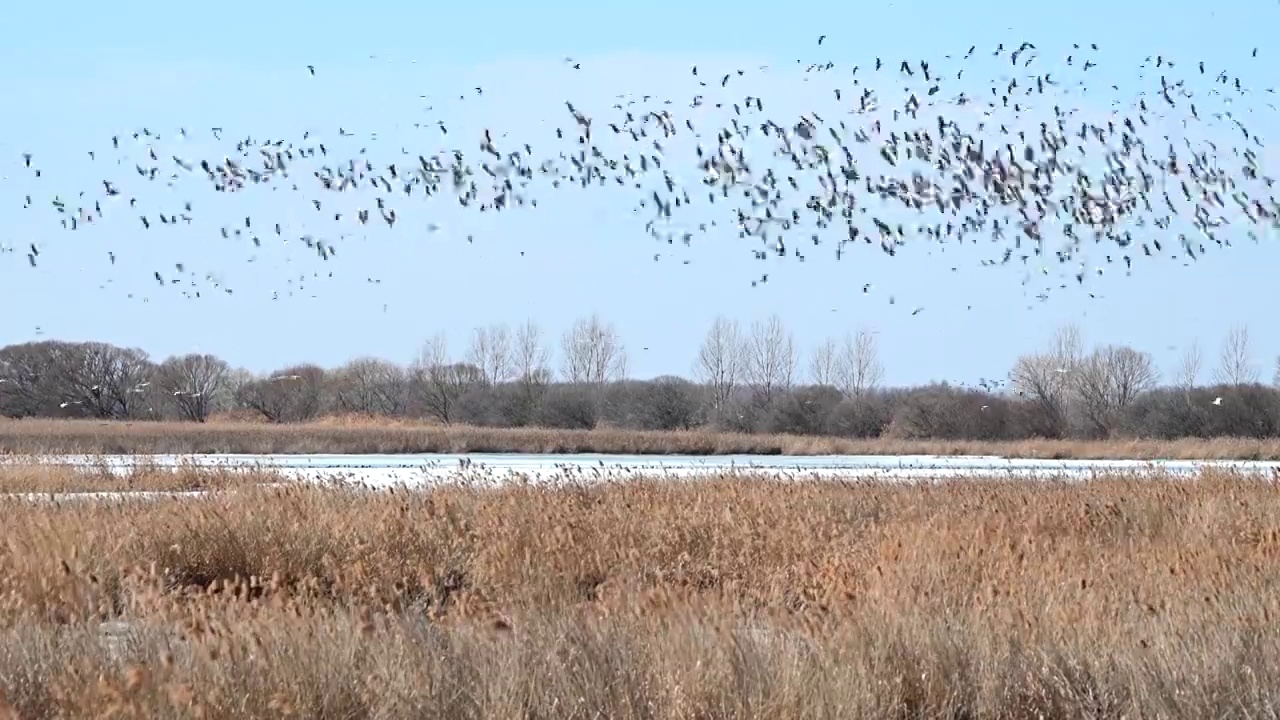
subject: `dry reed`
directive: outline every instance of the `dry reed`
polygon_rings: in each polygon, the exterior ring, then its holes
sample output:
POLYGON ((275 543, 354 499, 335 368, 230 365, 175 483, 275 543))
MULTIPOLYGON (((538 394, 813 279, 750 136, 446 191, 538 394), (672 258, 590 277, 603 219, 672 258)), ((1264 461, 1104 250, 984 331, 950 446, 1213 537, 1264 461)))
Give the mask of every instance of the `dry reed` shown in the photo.
POLYGON ((100 458, 94 458, 86 465, 53 464, 36 457, 7 457, 0 466, 0 494, 130 492, 189 492, 222 491, 264 483, 281 483, 279 472, 250 466, 235 468, 198 467, 193 462, 167 467, 144 461, 123 467, 115 467, 100 458))
POLYGON ((612 429, 580 430, 446 426, 395 421, 342 419, 300 424, 276 425, 239 421, 197 423, 28 419, 0 421, 0 453, 168 454, 203 453, 296 454, 326 453, 345 454, 462 453, 570 453, 727 455, 732 454, 777 455, 911 455, 983 455, 1051 459, 1208 459, 1280 460, 1280 439, 1258 440, 1239 438, 1214 439, 1078 441, 1033 440, 998 442, 890 439, 854 440, 831 437, 740 434, 705 431, 654 432, 612 429))
POLYGON ((552 489, 520 485, 495 491, 451 486, 427 492, 374 492, 296 485, 149 503, 38 505, 0 500, 0 715, 156 717, 901 718, 1136 718, 1273 717, 1280 709, 1280 484, 1212 471, 1194 480, 1115 478, 1091 482, 833 483, 726 477, 683 483, 644 481, 552 489))

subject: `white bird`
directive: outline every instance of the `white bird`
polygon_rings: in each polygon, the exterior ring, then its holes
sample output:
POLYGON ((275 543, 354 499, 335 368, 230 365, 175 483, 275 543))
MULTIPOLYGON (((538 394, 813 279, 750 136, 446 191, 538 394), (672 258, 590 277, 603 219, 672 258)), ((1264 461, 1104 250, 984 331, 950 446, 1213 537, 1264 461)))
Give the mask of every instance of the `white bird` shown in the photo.
POLYGON ((1217 397, 1212 401, 1212 405, 1219 406, 1221 406, 1223 398, 1221 397, 1217 397))

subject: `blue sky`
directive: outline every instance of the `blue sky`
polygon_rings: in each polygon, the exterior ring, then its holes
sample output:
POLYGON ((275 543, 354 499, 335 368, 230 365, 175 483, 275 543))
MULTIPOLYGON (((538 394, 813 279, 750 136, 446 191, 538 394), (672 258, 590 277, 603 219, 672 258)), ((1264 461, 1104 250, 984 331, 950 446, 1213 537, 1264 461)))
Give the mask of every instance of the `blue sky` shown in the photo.
MULTIPOLYGON (((1063 322, 1078 321, 1090 342, 1124 342, 1152 352, 1167 372, 1187 344, 1199 339, 1209 364, 1230 324, 1247 323, 1266 378, 1280 347, 1280 331, 1272 321, 1279 252, 1273 230, 1255 244, 1239 233, 1228 250, 1213 249, 1196 264, 1136 257, 1132 277, 1117 271, 1039 303, 1018 268, 979 268, 990 252, 939 248, 921 239, 890 259, 873 246, 858 246, 837 263, 832 243, 805 248, 808 259, 752 259, 752 247, 710 209, 701 215, 722 225, 687 248, 656 243, 632 209, 635 196, 602 190, 536 191, 539 209, 480 215, 448 201, 402 203, 398 227, 336 230, 307 204, 318 193, 261 190, 225 197, 194 178, 173 189, 137 183, 130 159, 116 167, 109 139, 147 128, 164 136, 156 152, 219 159, 233 136, 297 139, 305 130, 324 137, 347 157, 362 146, 383 161, 461 147, 474 158, 481 129, 508 134, 508 147, 530 141, 537 156, 558 152, 553 128, 570 126, 565 99, 602 118, 621 93, 670 96, 677 119, 705 119, 685 106, 698 89, 690 65, 715 78, 738 67, 750 70, 724 97, 758 94, 780 122, 808 109, 833 107, 829 80, 804 82, 803 64, 832 61, 846 83, 852 66, 924 58, 940 66, 977 44, 971 86, 953 82, 951 91, 985 92, 981 80, 1004 71, 988 57, 996 44, 1029 40, 1044 48, 1040 66, 1062 64, 1057 49, 1096 41, 1101 48, 1090 117, 1105 117, 1114 82, 1132 96, 1140 86, 1136 68, 1147 55, 1163 54, 1179 64, 1170 76, 1191 76, 1199 59, 1259 88, 1276 84, 1279 52, 1266 43, 1267 28, 1280 27, 1280 6, 1245 0, 1210 3, 1080 1, 1068 6, 1004 2, 774 3, 759 2, 523 3, 494 0, 481 6, 401 2, 226 2, 214 4, 124 3, 7 4, 0 15, 8 36, 0 49, 0 79, 8 109, 0 121, 0 245, 16 248, 0 255, 0 344, 45 337, 101 340, 144 348, 156 356, 199 349, 259 372, 304 359, 332 366, 366 353, 407 363, 426 339, 443 330, 459 354, 473 326, 535 318, 553 337, 591 311, 613 322, 627 343, 633 375, 688 374, 698 344, 716 314, 749 322, 777 312, 804 349, 860 326, 878 331, 889 384, 1004 376, 1016 355, 1039 348, 1063 322), (62 231, 48 205, 53 195, 91 207, 105 178, 119 183, 152 211, 194 205, 192 225, 145 233, 127 207, 76 233, 62 231), (248 215, 261 226, 280 221, 294 235, 338 236, 339 256, 325 264, 297 242, 252 244, 219 235, 248 215), (156 286, 152 271, 172 275, 176 261, 200 277, 212 272, 236 291, 231 297, 202 286, 199 301, 156 286), (43 177, 34 180, 22 165, 23 152, 32 152, 43 177), (33 241, 41 248, 39 269, 28 267, 25 248, 33 241), (286 280, 321 273, 292 297, 286 280), (222 144, 207 133, 214 125, 225 129, 222 144), (434 128, 439 119, 451 128, 447 139, 434 128)), ((1264 140, 1280 137, 1280 120, 1260 100, 1235 107, 1264 140)), ((674 172, 696 181, 689 152, 669 154, 674 172)), ((1265 152, 1271 174, 1280 176, 1280 152, 1265 152)), ((894 82, 873 84, 891 98, 894 82)))

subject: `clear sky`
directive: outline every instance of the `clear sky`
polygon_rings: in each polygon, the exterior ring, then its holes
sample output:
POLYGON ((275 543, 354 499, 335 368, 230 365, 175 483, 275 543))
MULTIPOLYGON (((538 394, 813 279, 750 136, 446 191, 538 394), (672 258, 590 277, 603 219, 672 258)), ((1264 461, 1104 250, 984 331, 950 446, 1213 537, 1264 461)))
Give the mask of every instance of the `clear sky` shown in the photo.
MULTIPOLYGON (((1280 253, 1273 230, 1254 243, 1237 232, 1231 249, 1212 248, 1198 263, 1136 257, 1131 277, 1115 270, 1041 303, 1019 267, 980 268, 992 251, 943 250, 921 238, 890 259, 873 246, 858 246, 837 263, 834 242, 803 249, 808 259, 756 258, 720 214, 702 213, 722 225, 687 248, 660 243, 646 233, 632 193, 540 188, 538 208, 484 216, 448 200, 400 202, 397 228, 337 226, 310 207, 314 178, 298 178, 302 192, 254 188, 238 196, 217 195, 197 176, 170 188, 137 178, 131 158, 145 158, 131 135, 144 127, 163 136, 157 154, 221 158, 233 137, 298 139, 308 130, 349 156, 365 146, 378 164, 459 147, 475 158, 481 129, 508 134, 507 148, 529 141, 538 156, 558 152, 553 128, 571 126, 565 99, 602 118, 620 94, 672 97, 675 117, 711 120, 686 106, 696 92, 732 100, 756 93, 780 123, 825 103, 836 81, 806 77, 803 66, 831 61, 847 86, 852 66, 926 59, 941 67, 977 44, 972 86, 952 82, 949 92, 983 93, 998 68, 990 50, 1030 40, 1045 49, 1039 67, 1053 66, 1069 43, 1099 43, 1096 105, 1081 112, 1102 119, 1113 96, 1132 97, 1139 88, 1138 64, 1158 53, 1179 63, 1170 77, 1189 77, 1200 59, 1258 89, 1255 99, 1235 106, 1257 134, 1280 143, 1280 123, 1260 89, 1277 85, 1280 51, 1266 40, 1280 22, 1280 5, 1252 0, 1129 2, 1082 0, 1069 4, 909 1, 870 3, 720 1, 422 3, 301 1, 106 4, 73 0, 60 4, 6 3, 1 11, 0 78, 7 110, 0 116, 0 224, 0 265, 0 344, 45 337, 100 340, 143 348, 155 355, 207 350, 258 372, 301 360, 333 365, 367 353, 407 363, 427 337, 443 330, 459 354, 473 326, 533 318, 555 337, 577 317, 596 311, 615 325, 627 344, 633 375, 687 374, 701 338, 718 313, 749 322, 778 312, 806 351, 825 337, 862 327, 878 331, 889 384, 1004 376, 1017 354, 1040 347, 1063 322, 1078 321, 1091 342, 1125 342, 1153 353, 1163 370, 1172 370, 1182 347, 1199 339, 1210 363, 1229 325, 1247 323, 1266 378, 1280 348, 1280 327, 1273 322, 1280 253), (145 232, 127 206, 76 232, 63 231, 48 203, 56 194, 74 207, 101 199, 104 178, 119 184, 150 211, 178 212, 192 200, 192 224, 145 232), (222 239, 220 227, 238 227, 248 214, 262 227, 283 223, 292 243, 222 239), (202 298, 186 299, 178 286, 157 288, 152 272, 173 276, 177 261, 198 277, 202 298), (749 71, 727 91, 699 87, 689 68, 696 63, 712 81, 739 67, 749 71), (295 239, 303 233, 334 239, 340 254, 326 264, 295 239), (236 291, 227 297, 202 279, 210 272, 236 291), (43 171, 37 180, 22 165, 25 151, 43 171), (37 269, 25 257, 32 241, 42 249, 37 269), (119 135, 129 154, 111 152, 110 136, 119 135), (224 127, 222 143, 208 131, 224 127)), ((698 177, 687 148, 670 156, 674 173, 692 182, 698 177)), ((1280 175, 1280 154, 1272 147, 1262 155, 1271 175, 1280 175)), ((1114 251, 1098 246, 1088 261, 1114 251)))

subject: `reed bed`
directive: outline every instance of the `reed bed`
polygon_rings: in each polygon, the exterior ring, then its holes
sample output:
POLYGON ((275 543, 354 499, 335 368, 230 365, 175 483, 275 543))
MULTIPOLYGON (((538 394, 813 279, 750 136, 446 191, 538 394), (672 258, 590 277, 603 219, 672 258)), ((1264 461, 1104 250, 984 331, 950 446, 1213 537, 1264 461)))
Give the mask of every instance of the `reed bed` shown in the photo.
POLYGON ((749 454, 754 455, 983 455, 1043 459, 1205 459, 1280 460, 1280 439, 1194 438, 1166 441, 1132 439, 1095 441, 1063 440, 1032 440, 996 442, 891 439, 852 440, 832 437, 720 433, 704 430, 656 432, 610 429, 580 430, 446 426, 398 421, 337 419, 309 423, 276 425, 239 421, 198 423, 28 419, 0 421, 0 453, 148 454, 231 453, 268 454, 386 454, 491 452, 498 453, 593 453, 653 455, 676 454, 705 455, 749 454))
POLYGON ((57 494, 78 493, 193 492, 223 491, 265 483, 281 483, 280 474, 272 470, 249 466, 238 468, 200 467, 190 463, 164 467, 144 461, 127 466, 115 466, 98 457, 83 465, 52 464, 38 457, 10 457, 0 460, 0 494, 57 494))
POLYGON ((32 504, 0 499, 0 717, 403 718, 1137 718, 1274 717, 1280 706, 1280 485, 1268 478, 1210 470, 1193 479, 1114 476, 1087 482, 960 481, 911 484, 786 481, 738 475, 688 482, 645 480, 552 488, 525 485, 483 490, 461 483, 425 491, 258 485, 192 499, 133 503, 32 504))

